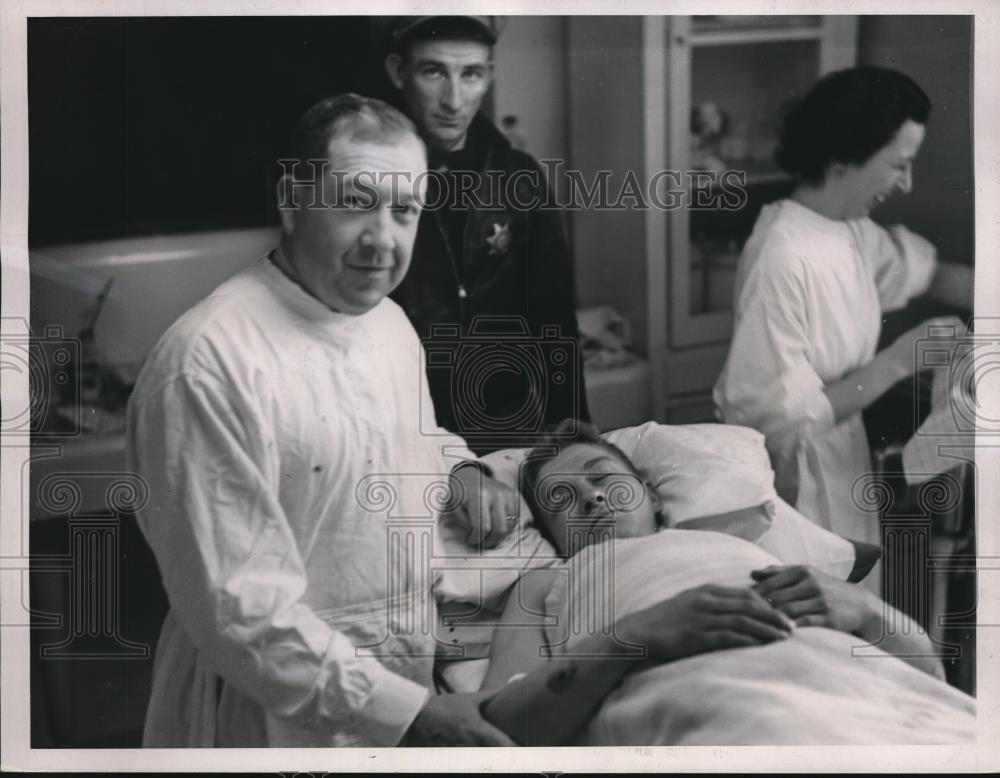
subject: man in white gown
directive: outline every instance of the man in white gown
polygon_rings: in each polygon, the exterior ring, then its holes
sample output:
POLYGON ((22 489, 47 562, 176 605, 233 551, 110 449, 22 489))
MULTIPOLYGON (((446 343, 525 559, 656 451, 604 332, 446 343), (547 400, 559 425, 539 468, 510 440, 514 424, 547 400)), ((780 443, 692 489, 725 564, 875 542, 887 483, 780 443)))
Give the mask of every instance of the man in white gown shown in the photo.
MULTIPOLYGON (((144 736, 145 746, 275 746, 514 745, 514 741, 484 719, 480 710, 492 693, 434 695, 430 692, 436 618, 430 570, 420 551, 435 545, 435 495, 443 473, 454 495, 448 507, 467 519, 471 541, 497 544, 516 515, 518 495, 458 458, 471 456, 459 438, 420 435, 421 413, 430 413, 417 336, 401 310, 385 297, 406 271, 417 222, 424 151, 408 120, 381 102, 348 95, 320 102, 304 115, 297 128, 296 159, 330 161, 320 183, 283 178, 280 200, 287 204, 292 188, 305 190, 299 206, 284 207, 280 248, 228 281, 182 317, 150 352, 128 408, 131 465, 148 482, 150 498, 137 519, 157 558, 171 607, 158 644, 144 736)), ((580 643, 587 660, 555 658, 508 687, 532 710, 570 711, 547 730, 556 741, 579 727, 641 657, 617 655, 617 637, 601 633, 580 643)), ((657 603, 620 627, 652 656, 669 656, 682 636, 702 640, 715 621, 699 626, 657 603)), ((778 640, 785 625, 779 613, 759 596, 739 592, 718 611, 732 639, 778 640)))
MULTIPOLYGON (((510 740, 479 716, 477 695, 432 695, 435 609, 426 558, 393 551, 401 542, 429 543, 435 512, 423 494, 464 458, 473 459, 460 438, 420 435, 421 414, 433 413, 423 380, 419 341, 402 310, 386 297, 407 271, 420 211, 426 152, 408 119, 379 101, 346 95, 317 103, 299 120, 292 145, 300 166, 280 184, 282 234, 279 248, 226 282, 177 321, 149 354, 129 406, 128 445, 132 468, 148 482, 150 498, 137 519, 156 556, 171 607, 158 644, 144 739, 145 746, 389 746, 405 743, 508 744, 510 740), (410 532, 392 536, 390 516, 428 517, 410 532), (304 170, 315 159, 327 159, 331 168, 304 170)), ((503 517, 516 513, 516 494, 468 466, 451 475, 464 484, 467 509, 483 497, 484 510, 467 515, 487 546, 504 534, 503 517)))

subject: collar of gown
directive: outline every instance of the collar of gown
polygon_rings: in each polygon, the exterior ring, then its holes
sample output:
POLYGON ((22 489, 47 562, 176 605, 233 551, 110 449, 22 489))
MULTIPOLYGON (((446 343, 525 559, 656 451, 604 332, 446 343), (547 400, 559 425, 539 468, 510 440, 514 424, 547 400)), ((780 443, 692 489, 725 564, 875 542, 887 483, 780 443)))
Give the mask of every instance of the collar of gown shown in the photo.
POLYGON ((853 219, 836 219, 828 217, 789 197, 780 202, 784 207, 792 210, 801 217, 802 220, 822 228, 831 229, 841 229, 853 223, 863 221, 866 217, 861 217, 853 219))
POLYGON ((268 287, 274 291, 275 295, 297 315, 313 324, 335 330, 340 334, 363 329, 373 317, 376 312, 386 304, 385 299, 369 311, 359 315, 347 314, 333 310, 304 290, 301 286, 290 279, 273 261, 273 252, 262 259, 264 277, 268 287))

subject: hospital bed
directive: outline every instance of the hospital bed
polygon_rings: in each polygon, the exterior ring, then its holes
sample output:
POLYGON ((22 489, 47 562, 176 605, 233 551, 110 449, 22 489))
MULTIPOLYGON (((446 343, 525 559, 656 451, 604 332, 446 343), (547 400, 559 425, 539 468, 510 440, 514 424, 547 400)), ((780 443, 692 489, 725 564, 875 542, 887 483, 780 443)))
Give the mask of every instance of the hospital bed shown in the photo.
MULTIPOLYGON (((586 370, 588 396, 594 421, 603 429, 617 429, 610 437, 648 469, 673 501, 667 508, 677 526, 725 528, 735 533, 753 534, 767 528, 760 541, 784 561, 812 564, 845 573, 855 567, 856 551, 845 541, 822 531, 772 494, 770 470, 760 438, 752 431, 718 425, 667 428, 640 423, 650 416, 649 363, 634 359, 631 363, 586 370)), ((115 241, 32 251, 32 325, 37 332, 45 325, 59 326, 62 336, 74 336, 89 316, 96 297, 111 278, 114 282, 96 329, 97 346, 112 365, 137 365, 161 333, 184 309, 274 244, 275 230, 263 229, 115 241), (168 294, 150 294, 154 288, 168 294)), ((443 655, 438 674, 442 685, 457 689, 477 689, 483 677, 493 631, 505 594, 522 570, 556 563, 531 524, 527 507, 522 504, 521 523, 506 543, 484 555, 492 570, 442 573, 439 582, 444 601, 437 629, 443 655)), ((73 678, 88 682, 73 697, 80 705, 71 712, 64 699, 69 684, 61 677, 52 677, 50 686, 58 691, 48 708, 69 722, 52 740, 59 745, 111 741, 105 731, 113 718, 116 727, 129 727, 143 707, 148 680, 109 683, 94 661, 83 661, 73 678), (97 701, 106 708, 121 707, 120 715, 94 713, 97 701), (94 695, 97 685, 116 693, 94 695)), ((122 471, 123 445, 120 435, 93 435, 85 433, 62 445, 62 456, 47 463, 64 473, 122 471), (101 462, 95 458, 95 444, 100 442, 101 462)), ((163 605, 158 581, 134 585, 153 569, 140 550, 127 556, 139 561, 135 572, 127 575, 136 604, 152 627, 144 632, 129 615, 126 636, 154 641, 163 605)), ((524 451, 501 451, 489 456, 499 477, 514 486, 524 451)), ((32 548, 45 522, 32 505, 32 548)), ((32 468, 32 480, 42 481, 44 462, 32 468)), ((45 664, 64 670, 76 666, 69 661, 45 664)), ((145 670, 149 662, 113 663, 145 670)), ((45 707, 40 692, 32 715, 45 707)), ((60 538, 67 536, 63 524, 55 529, 60 538)))
MULTIPOLYGON (((829 730, 830 743, 964 742, 974 736, 973 698, 886 654, 866 663, 854 654, 854 636, 811 627, 803 634, 818 646, 803 648, 802 640, 764 656, 722 652, 686 660, 685 668, 658 667, 629 678, 600 711, 581 743, 612 745, 694 744, 753 745, 759 736, 762 744, 800 743, 828 734, 813 714, 811 729, 803 716, 797 727, 780 728, 780 740, 743 707, 751 722, 737 726, 729 714, 717 715, 724 707, 719 696, 731 692, 734 709, 755 703, 771 706, 772 719, 788 716, 804 699, 843 718, 856 696, 857 719, 829 730), (794 674, 801 661, 795 651, 823 651, 831 677, 816 681, 823 673, 794 674), (650 692, 645 683, 665 684, 663 694, 650 692), (706 714, 699 706, 711 700, 716 713, 706 714), (749 659, 756 663, 747 678, 742 661, 749 659), (663 706, 673 696, 674 708, 663 706), (649 724, 650 717, 667 723, 649 724), (703 686, 695 679, 703 671, 703 686), (623 726, 630 732, 622 742, 623 726), (729 685, 720 691, 720 678, 729 685)), ((843 580, 859 580, 878 558, 858 555, 861 547, 812 523, 774 493, 772 473, 761 434, 747 428, 712 424, 669 426, 651 422, 614 431, 605 435, 647 473, 662 500, 670 529, 701 530, 687 535, 709 537, 734 536, 751 542, 783 564, 808 564, 843 580)), ((436 673, 440 691, 476 691, 487 670, 490 644, 508 589, 523 571, 562 564, 532 525, 526 504, 522 501, 519 527, 497 548, 482 553, 483 565, 479 572, 443 570, 436 575, 440 605, 438 636, 442 649, 436 673)), ((698 576, 726 575, 714 569, 711 543, 703 551, 677 560, 677 565, 693 563, 686 571, 651 569, 632 573, 662 581, 665 597, 700 583, 698 576)), ((527 451, 513 449, 492 454, 487 459, 498 479, 513 485, 527 451)), ((550 632, 567 620, 567 611, 546 613, 550 632)), ((564 623, 565 635, 580 630, 564 623)))

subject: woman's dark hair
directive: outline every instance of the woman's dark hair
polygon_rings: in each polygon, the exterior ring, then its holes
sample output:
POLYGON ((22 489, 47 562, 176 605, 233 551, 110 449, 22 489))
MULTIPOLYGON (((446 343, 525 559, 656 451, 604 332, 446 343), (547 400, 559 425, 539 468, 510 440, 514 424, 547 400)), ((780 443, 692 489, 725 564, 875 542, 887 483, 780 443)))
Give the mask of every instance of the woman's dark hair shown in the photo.
MULTIPOLYGON (((539 501, 538 482, 542 468, 570 446, 582 444, 595 445, 607 451, 622 462, 643 484, 648 484, 648 478, 619 447, 602 437, 597 428, 586 422, 570 418, 560 422, 548 431, 534 448, 528 453, 519 473, 519 488, 531 512, 535 526, 544 539, 563 557, 547 523, 543 518, 546 514, 539 501)), ((664 525, 663 517, 658 510, 656 516, 657 524, 664 525)))
POLYGON ((863 164, 891 141, 901 126, 908 120, 925 125, 932 107, 928 96, 915 81, 898 71, 874 66, 862 66, 832 73, 821 79, 803 99, 791 107, 785 116, 781 135, 775 154, 776 161, 789 173, 808 183, 822 184, 828 167, 831 163, 863 164))

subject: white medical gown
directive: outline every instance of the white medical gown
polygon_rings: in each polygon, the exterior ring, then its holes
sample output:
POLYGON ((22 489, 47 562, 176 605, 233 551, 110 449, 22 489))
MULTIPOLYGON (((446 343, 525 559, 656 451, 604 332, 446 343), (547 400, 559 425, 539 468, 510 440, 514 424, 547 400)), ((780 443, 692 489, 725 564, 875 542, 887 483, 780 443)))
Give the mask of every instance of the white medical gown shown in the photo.
POLYGON ((129 444, 131 467, 148 482, 149 500, 136 517, 157 558, 171 606, 155 656, 153 686, 144 735, 145 746, 389 746, 397 744, 426 700, 431 686, 435 615, 429 559, 437 498, 453 461, 441 453, 445 443, 457 457, 473 457, 461 440, 437 430, 422 374, 419 340, 402 311, 388 299, 358 318, 334 313, 301 290, 265 258, 224 284, 172 326, 148 357, 129 405, 129 444))
POLYGON ((714 401, 726 422, 753 427, 764 433, 775 470, 777 491, 801 512, 824 527, 847 538, 880 544, 879 522, 872 498, 855 481, 871 471, 870 453, 860 412, 835 425, 832 406, 822 389, 871 361, 877 349, 882 312, 901 307, 928 288, 935 265, 935 250, 928 241, 898 226, 886 230, 867 218, 847 221, 831 220, 790 199, 765 206, 744 249, 737 270, 734 336, 725 366, 714 388, 714 401))

